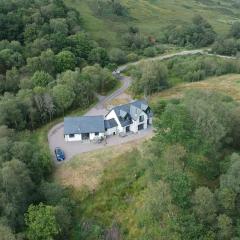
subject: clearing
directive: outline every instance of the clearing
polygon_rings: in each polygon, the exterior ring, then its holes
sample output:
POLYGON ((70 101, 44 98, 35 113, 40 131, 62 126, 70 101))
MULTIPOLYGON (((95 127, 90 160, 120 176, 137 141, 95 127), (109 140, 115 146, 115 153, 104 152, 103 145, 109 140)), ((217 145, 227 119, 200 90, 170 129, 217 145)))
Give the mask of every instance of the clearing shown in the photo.
POLYGON ((87 189, 91 191, 96 190, 100 182, 104 172, 109 163, 115 159, 123 154, 131 151, 136 148, 140 146, 144 140, 140 139, 128 143, 122 144, 119 146, 106 147, 106 148, 92 152, 84 153, 77 156, 72 159, 64 164, 58 165, 56 168, 55 175, 54 177, 56 181, 65 186, 71 186, 78 190, 82 190, 87 189))

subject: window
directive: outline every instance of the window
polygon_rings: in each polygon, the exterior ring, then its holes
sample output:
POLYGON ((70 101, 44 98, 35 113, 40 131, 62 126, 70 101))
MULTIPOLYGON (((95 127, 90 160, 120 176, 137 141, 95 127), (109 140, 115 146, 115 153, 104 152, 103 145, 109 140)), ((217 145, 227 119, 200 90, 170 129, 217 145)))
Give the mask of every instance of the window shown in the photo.
POLYGON ((143 122, 144 120, 144 116, 143 115, 139 117, 139 122, 143 122))
POLYGON ((99 132, 95 132, 95 136, 99 136, 99 132))
POLYGON ((74 138, 75 136, 75 134, 69 134, 69 138, 74 138))

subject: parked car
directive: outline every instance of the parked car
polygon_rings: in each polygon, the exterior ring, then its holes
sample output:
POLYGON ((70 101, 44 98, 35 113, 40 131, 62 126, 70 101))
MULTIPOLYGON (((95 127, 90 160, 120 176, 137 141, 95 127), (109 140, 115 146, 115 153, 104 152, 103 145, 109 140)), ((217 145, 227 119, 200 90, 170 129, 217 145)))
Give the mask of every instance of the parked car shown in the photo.
POLYGON ((55 154, 57 161, 61 161, 65 160, 65 156, 64 152, 61 148, 57 147, 55 149, 55 154))

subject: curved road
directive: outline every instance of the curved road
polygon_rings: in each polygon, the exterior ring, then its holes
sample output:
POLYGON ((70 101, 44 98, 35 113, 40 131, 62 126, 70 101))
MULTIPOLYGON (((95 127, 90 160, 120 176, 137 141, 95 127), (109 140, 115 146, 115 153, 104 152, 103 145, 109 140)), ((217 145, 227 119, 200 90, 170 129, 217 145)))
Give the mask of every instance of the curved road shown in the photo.
MULTIPOLYGON (((70 143, 65 142, 63 133, 64 131, 63 126, 63 122, 56 125, 49 131, 48 136, 48 140, 50 149, 53 154, 56 147, 60 147, 64 150, 66 155, 66 159, 70 159, 74 156, 83 152, 93 151, 100 148, 102 148, 106 145, 101 144, 85 143, 74 142, 70 143)), ((99 115, 104 115, 108 112, 105 108, 105 103, 112 100, 116 98, 127 90, 131 83, 131 78, 126 76, 122 76, 121 80, 122 86, 111 94, 107 96, 98 96, 99 102, 85 114, 90 116, 99 115)), ((131 63, 118 67, 117 71, 122 72, 128 68, 129 66, 133 66, 143 62, 159 60, 164 60, 172 58, 178 56, 183 56, 199 54, 214 55, 214 56, 223 57, 231 59, 235 59, 233 57, 221 56, 222 55, 209 54, 206 50, 198 49, 197 50, 181 51, 181 52, 150 58, 131 63)), ((115 145, 134 140, 141 138, 146 137, 152 134, 152 129, 141 133, 122 138, 116 136, 109 138, 108 145, 115 145)))

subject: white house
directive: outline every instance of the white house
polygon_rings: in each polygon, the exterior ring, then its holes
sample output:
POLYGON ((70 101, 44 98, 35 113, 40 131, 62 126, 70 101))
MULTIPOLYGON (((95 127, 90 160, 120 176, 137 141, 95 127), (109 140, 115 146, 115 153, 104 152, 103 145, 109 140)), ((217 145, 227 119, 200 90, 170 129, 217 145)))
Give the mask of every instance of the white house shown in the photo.
POLYGON ((138 100, 140 101, 135 101, 131 103, 114 107, 105 117, 106 120, 114 119, 116 121, 117 125, 117 134, 122 133, 126 133, 131 132, 135 133, 141 130, 145 129, 150 125, 152 124, 152 119, 153 115, 151 110, 149 106, 146 101, 142 100, 138 100))
POLYGON ((125 134, 129 132, 136 133, 141 130, 148 128, 148 126, 152 124, 152 120, 153 114, 147 102, 143 100, 139 100, 128 104, 117 106, 110 110, 106 116, 93 116, 73 117, 64 119, 64 137, 66 141, 89 141, 95 140, 102 139, 107 136, 125 134))

